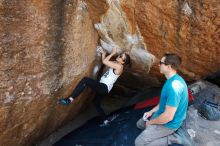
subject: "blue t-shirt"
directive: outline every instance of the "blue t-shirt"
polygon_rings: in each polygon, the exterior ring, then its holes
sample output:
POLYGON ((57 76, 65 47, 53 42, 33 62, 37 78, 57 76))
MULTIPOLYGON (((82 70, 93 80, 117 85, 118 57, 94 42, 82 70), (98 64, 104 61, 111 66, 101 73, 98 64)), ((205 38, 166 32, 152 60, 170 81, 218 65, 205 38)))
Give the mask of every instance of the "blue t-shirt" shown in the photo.
POLYGON ((166 127, 172 129, 177 129, 181 126, 183 121, 186 117, 186 113, 188 105, 188 89, 186 84, 183 78, 177 74, 176 74, 166 81, 162 89, 162 90, 160 98, 159 107, 158 111, 155 112, 152 117, 153 119, 156 118, 165 111, 166 105, 174 107, 178 108, 177 109, 175 114, 173 120, 163 125, 166 127))

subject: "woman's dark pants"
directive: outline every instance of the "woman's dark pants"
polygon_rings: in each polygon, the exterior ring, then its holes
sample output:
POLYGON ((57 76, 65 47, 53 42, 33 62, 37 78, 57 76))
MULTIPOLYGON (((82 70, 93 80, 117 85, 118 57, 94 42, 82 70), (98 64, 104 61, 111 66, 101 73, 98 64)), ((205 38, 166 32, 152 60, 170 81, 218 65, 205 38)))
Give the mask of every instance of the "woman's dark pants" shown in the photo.
POLYGON ((96 92, 96 94, 94 98, 94 104, 98 113, 104 118, 105 118, 105 113, 103 109, 101 107, 101 101, 104 96, 108 94, 108 90, 107 85, 106 85, 103 83, 101 83, 93 79, 86 77, 84 77, 78 84, 70 96, 73 98, 76 98, 86 87, 90 87, 92 90, 96 92))

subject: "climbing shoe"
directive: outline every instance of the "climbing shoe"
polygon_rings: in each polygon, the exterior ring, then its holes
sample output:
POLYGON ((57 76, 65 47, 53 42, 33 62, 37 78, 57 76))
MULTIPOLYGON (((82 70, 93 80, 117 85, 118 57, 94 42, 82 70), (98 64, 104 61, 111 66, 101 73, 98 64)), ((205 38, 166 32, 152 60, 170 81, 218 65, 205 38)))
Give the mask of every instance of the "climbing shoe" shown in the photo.
POLYGON ((69 105, 71 102, 72 101, 68 98, 63 98, 58 100, 58 104, 65 105, 69 105))

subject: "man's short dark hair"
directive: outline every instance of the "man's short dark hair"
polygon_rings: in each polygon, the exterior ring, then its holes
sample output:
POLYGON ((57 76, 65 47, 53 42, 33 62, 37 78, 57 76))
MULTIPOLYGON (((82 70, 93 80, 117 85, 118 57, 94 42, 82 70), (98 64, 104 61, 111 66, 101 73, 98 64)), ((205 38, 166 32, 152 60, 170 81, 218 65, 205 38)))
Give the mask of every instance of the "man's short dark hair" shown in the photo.
POLYGON ((164 62, 169 65, 171 65, 172 68, 176 70, 178 69, 180 65, 182 60, 181 59, 178 55, 171 53, 167 53, 163 56, 165 57, 165 61, 164 62))

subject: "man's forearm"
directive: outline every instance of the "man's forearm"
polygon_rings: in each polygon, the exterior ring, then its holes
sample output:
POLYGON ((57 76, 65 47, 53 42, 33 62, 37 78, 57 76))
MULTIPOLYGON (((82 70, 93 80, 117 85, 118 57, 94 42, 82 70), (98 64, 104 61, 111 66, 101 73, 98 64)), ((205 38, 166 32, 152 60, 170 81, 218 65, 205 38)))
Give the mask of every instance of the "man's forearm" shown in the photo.
POLYGON ((159 104, 153 108, 150 112, 152 113, 156 112, 159 108, 159 104))
POLYGON ((172 121, 168 118, 170 117, 165 113, 162 113, 161 115, 156 118, 149 121, 148 123, 149 125, 153 125, 160 124, 158 125, 169 123, 167 122, 172 121))

